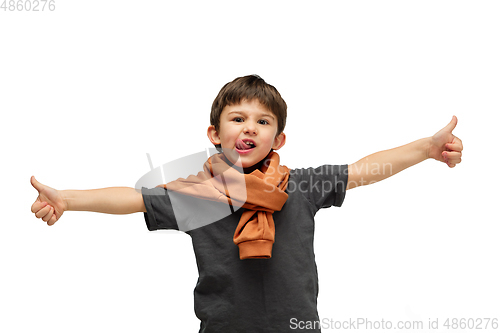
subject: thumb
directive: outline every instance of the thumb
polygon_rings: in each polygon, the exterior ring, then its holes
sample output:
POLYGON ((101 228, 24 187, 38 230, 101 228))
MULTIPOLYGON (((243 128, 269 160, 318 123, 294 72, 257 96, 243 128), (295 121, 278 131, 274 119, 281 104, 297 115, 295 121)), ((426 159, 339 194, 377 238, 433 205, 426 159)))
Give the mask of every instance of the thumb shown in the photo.
POLYGON ((451 133, 453 131, 457 124, 458 120, 456 116, 453 116, 452 121, 451 119, 450 123, 443 129, 451 133))
POLYGON ((39 192, 41 192, 44 187, 44 185, 37 181, 33 175, 30 180, 31 183, 34 188, 39 192))

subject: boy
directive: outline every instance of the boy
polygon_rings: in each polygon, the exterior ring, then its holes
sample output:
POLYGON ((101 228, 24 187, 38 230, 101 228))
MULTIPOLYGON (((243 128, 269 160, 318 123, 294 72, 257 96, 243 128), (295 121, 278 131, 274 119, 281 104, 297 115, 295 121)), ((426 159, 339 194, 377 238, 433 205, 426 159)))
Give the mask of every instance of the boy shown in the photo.
POLYGON ((58 191, 42 184, 32 177, 30 182, 40 194, 30 209, 37 217, 52 226, 66 210, 124 214, 143 212, 149 230, 166 229, 183 230, 191 236, 199 271, 199 278, 195 290, 195 313, 201 321, 200 332, 320 332, 319 325, 302 329, 292 324, 299 322, 319 322, 317 311, 318 280, 313 248, 314 215, 321 208, 342 205, 346 190, 380 181, 428 158, 436 159, 452 167, 461 162, 462 141, 451 134, 457 123, 456 117, 444 128, 431 137, 422 139, 400 147, 370 155, 351 165, 324 165, 316 168, 290 169, 280 164, 277 152, 285 143, 286 104, 276 89, 256 75, 237 78, 223 87, 214 101, 207 133, 210 140, 221 152, 210 157, 204 165, 202 172, 152 189, 142 188, 140 192, 132 188, 118 187, 84 191, 58 191), (229 207, 231 211, 208 223, 193 224, 188 215, 196 216, 195 212, 183 210, 179 215, 181 204, 191 200, 192 211, 201 206, 209 217, 213 210, 222 210, 229 207))

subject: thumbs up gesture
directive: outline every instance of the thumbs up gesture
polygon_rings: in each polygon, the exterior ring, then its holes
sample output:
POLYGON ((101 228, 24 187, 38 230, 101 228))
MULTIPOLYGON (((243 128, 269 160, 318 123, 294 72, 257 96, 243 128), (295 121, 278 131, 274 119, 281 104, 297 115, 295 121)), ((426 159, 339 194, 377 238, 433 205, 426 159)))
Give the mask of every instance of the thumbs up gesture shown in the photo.
POLYGON ((453 116, 452 120, 448 125, 438 132, 433 136, 432 136, 428 154, 429 157, 445 163, 451 168, 455 167, 461 160, 463 145, 461 140, 452 134, 452 132, 456 126, 458 121, 456 116, 453 116))
POLYGON ((30 180, 32 185, 38 192, 38 196, 36 200, 31 207, 31 211, 34 213, 37 218, 40 218, 50 226, 54 224, 61 217, 63 213, 67 208, 65 201, 60 192, 48 186, 42 184, 36 180, 33 175, 30 180))

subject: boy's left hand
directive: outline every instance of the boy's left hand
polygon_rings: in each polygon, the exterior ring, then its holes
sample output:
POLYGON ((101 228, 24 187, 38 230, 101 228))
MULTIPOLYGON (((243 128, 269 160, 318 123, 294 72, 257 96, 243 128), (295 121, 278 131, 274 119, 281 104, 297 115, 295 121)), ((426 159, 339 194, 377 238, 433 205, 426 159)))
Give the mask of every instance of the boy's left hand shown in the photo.
POLYGON ((452 134, 453 129, 456 127, 458 121, 456 116, 453 116, 452 120, 448 125, 431 137, 430 141, 430 145, 428 151, 428 157, 433 158, 437 160, 445 163, 451 168, 455 167, 461 160, 463 145, 461 140, 452 134))

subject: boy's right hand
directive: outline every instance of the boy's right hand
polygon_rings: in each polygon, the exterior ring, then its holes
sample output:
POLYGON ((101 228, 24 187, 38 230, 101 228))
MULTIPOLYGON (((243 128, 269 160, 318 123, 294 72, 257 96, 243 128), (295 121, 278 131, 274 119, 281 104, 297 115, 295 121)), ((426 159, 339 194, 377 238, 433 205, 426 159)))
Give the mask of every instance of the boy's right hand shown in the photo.
POLYGON ((37 218, 40 218, 50 226, 54 224, 61 217, 65 210, 67 210, 67 206, 62 195, 60 191, 57 190, 42 184, 36 180, 33 175, 30 180, 33 187, 37 190, 39 194, 36 200, 31 207, 31 211, 34 213, 37 218))

